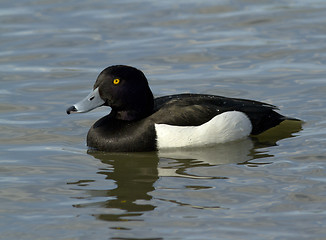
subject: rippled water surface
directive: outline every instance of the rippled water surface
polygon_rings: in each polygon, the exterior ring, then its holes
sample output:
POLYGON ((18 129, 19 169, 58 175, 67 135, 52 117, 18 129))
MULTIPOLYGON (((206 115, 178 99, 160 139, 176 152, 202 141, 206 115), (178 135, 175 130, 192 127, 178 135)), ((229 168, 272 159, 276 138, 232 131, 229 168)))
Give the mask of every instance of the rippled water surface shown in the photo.
POLYGON ((33 0, 14 1, 2 0, 0 4, 0 84, 0 204, 0 239, 251 239, 326 239, 326 123, 325 118, 326 110, 326 1, 260 1, 256 0, 200 1, 103 1, 61 1, 33 0), (88 94, 99 72, 104 68, 114 64, 127 64, 142 69, 148 78, 155 96, 184 92, 205 93, 260 100, 279 106, 282 114, 306 121, 301 131, 297 125, 295 133, 283 133, 289 126, 273 135, 205 148, 150 153, 118 154, 88 151, 85 142, 87 131, 94 121, 107 113, 110 109, 102 108, 85 114, 66 116, 65 109, 88 94))

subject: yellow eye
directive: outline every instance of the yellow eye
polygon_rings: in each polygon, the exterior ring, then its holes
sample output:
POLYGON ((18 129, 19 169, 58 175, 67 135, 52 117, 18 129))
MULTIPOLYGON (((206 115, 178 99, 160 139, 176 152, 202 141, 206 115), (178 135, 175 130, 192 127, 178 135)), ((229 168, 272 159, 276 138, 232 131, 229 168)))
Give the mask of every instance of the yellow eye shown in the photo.
POLYGON ((114 79, 113 82, 114 85, 116 85, 120 83, 120 79, 114 79))

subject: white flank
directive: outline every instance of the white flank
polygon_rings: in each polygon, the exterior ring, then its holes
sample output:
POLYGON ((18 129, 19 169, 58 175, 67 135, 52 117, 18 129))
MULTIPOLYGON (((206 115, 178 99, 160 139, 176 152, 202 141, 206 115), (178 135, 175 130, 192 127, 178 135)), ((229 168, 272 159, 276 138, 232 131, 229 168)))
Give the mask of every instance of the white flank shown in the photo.
POLYGON ((229 111, 216 116, 210 120, 210 121, 199 126, 178 126, 163 124, 155 124, 155 128, 157 137, 157 143, 158 149, 170 148, 202 146, 228 142, 244 138, 250 135, 252 128, 250 120, 244 113, 236 111, 229 111))

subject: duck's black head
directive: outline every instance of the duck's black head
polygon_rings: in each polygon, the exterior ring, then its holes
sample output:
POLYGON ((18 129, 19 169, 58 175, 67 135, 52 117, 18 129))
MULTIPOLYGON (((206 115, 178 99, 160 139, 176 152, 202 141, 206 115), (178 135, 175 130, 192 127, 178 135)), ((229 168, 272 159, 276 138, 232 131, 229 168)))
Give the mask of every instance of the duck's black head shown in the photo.
POLYGON ((153 95, 148 85, 148 82, 144 74, 139 70, 133 67, 122 65, 114 65, 116 66, 111 66, 103 70, 99 75, 94 85, 93 90, 94 90, 86 99, 67 109, 67 113, 74 112, 85 112, 95 108, 96 106, 89 109, 83 109, 81 106, 83 101, 87 102, 88 104, 95 100, 99 106, 104 105, 110 106, 112 110, 110 115, 118 119, 131 121, 140 119, 149 116, 153 111, 154 100, 153 95), (83 110, 79 110, 78 107, 82 109, 83 110))

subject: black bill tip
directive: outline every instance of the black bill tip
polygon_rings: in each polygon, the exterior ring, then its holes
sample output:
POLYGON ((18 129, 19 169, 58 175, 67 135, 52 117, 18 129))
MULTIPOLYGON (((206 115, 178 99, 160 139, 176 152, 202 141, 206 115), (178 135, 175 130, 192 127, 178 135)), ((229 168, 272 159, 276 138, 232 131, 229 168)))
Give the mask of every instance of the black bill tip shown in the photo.
POLYGON ((75 106, 70 106, 72 107, 67 108, 66 112, 69 116, 70 113, 77 112, 77 110, 75 106))

